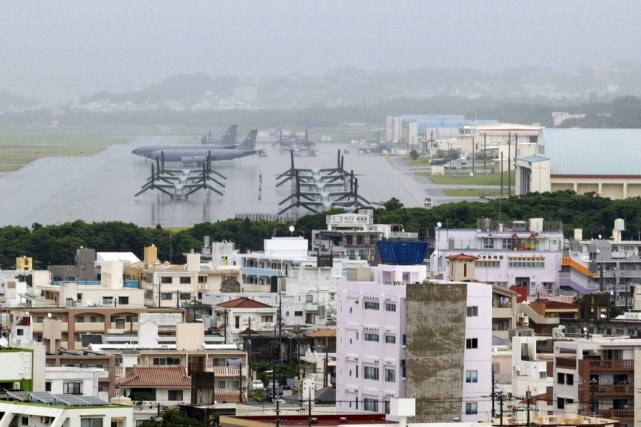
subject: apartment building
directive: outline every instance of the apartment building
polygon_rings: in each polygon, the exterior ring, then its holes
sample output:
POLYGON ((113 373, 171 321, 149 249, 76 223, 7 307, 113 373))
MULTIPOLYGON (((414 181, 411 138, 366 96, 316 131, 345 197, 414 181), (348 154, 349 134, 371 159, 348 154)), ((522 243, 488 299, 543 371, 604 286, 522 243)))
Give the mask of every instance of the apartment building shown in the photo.
MULTIPOLYGON (((491 388, 492 308, 492 286, 476 282, 426 281, 427 273, 425 266, 408 263, 402 264, 399 257, 388 259, 384 256, 386 263, 371 268, 369 280, 365 277, 365 272, 361 271, 338 283, 339 296, 337 336, 337 411, 353 412, 389 411, 389 398, 411 396, 417 398, 416 418, 418 422, 451 421, 454 417, 469 421, 486 420, 490 402, 481 396, 491 388)), ((416 247, 417 259, 424 255, 426 247, 416 247)), ((382 254, 389 254, 395 251, 380 250, 382 254)), ((390 245, 394 242, 380 242, 390 245)))
POLYGON ((567 404, 575 404, 580 413, 621 420, 621 425, 627 426, 638 425, 641 412, 641 399, 634 398, 641 392, 638 378, 639 370, 634 368, 639 366, 641 354, 641 339, 609 338, 600 336, 591 336, 589 340, 584 338, 571 341, 555 341, 554 346, 554 394, 555 410, 561 412, 567 404))
POLYGON ((430 277, 448 280, 447 257, 462 253, 476 257, 475 280, 506 288, 524 286, 529 297, 538 297, 559 295, 558 278, 562 263, 564 242, 562 223, 558 221, 545 221, 540 218, 534 218, 527 221, 478 219, 476 229, 451 229, 445 224, 435 228, 435 249, 430 258, 430 277))

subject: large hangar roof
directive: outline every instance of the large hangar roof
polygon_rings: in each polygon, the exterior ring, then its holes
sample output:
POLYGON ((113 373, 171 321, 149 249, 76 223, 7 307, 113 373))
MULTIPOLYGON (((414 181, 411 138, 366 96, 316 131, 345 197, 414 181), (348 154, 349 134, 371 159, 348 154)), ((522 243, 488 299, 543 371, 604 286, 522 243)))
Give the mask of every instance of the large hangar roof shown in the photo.
POLYGON ((543 143, 545 147, 545 157, 551 158, 551 175, 556 176, 560 175, 641 176, 641 129, 542 129, 539 144, 543 143))

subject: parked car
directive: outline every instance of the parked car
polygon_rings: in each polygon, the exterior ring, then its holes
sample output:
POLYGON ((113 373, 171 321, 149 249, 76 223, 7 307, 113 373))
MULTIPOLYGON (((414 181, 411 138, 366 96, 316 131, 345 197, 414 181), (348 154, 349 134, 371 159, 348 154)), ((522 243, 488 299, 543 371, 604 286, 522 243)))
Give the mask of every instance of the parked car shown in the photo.
MULTIPOLYGON (((271 387, 267 387, 266 390, 265 395, 267 399, 271 399, 272 401, 274 398, 273 391, 274 389, 271 387)), ((279 387, 278 387, 275 389, 275 394, 277 398, 279 398, 283 396, 283 390, 279 387)))
POLYGON ((264 385, 262 381, 260 380, 253 380, 251 384, 251 389, 254 390, 262 390, 264 389, 264 385))

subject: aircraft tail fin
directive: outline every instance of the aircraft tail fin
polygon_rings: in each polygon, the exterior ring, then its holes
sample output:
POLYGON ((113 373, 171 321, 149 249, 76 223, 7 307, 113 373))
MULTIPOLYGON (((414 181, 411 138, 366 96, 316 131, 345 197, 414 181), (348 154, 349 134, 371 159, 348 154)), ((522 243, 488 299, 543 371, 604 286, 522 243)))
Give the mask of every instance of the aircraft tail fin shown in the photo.
POLYGON ((236 144, 237 140, 237 125, 232 125, 228 130, 220 139, 218 143, 220 145, 232 145, 236 144))
POLYGON ((237 148, 240 150, 254 150, 255 148, 256 141, 257 135, 257 130, 253 128, 248 134, 243 141, 237 148))

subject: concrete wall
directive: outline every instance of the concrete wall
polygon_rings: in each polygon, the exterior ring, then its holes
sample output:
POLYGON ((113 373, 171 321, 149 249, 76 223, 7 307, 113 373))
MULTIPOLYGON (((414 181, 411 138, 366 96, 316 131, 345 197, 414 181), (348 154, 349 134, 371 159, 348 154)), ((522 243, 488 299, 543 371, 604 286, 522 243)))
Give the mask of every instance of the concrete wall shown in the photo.
POLYGON ((466 284, 446 285, 429 285, 407 286, 407 357, 406 361, 407 371, 406 395, 416 397, 416 415, 413 422, 445 422, 461 417, 461 402, 463 398, 464 356, 467 289, 466 284))

